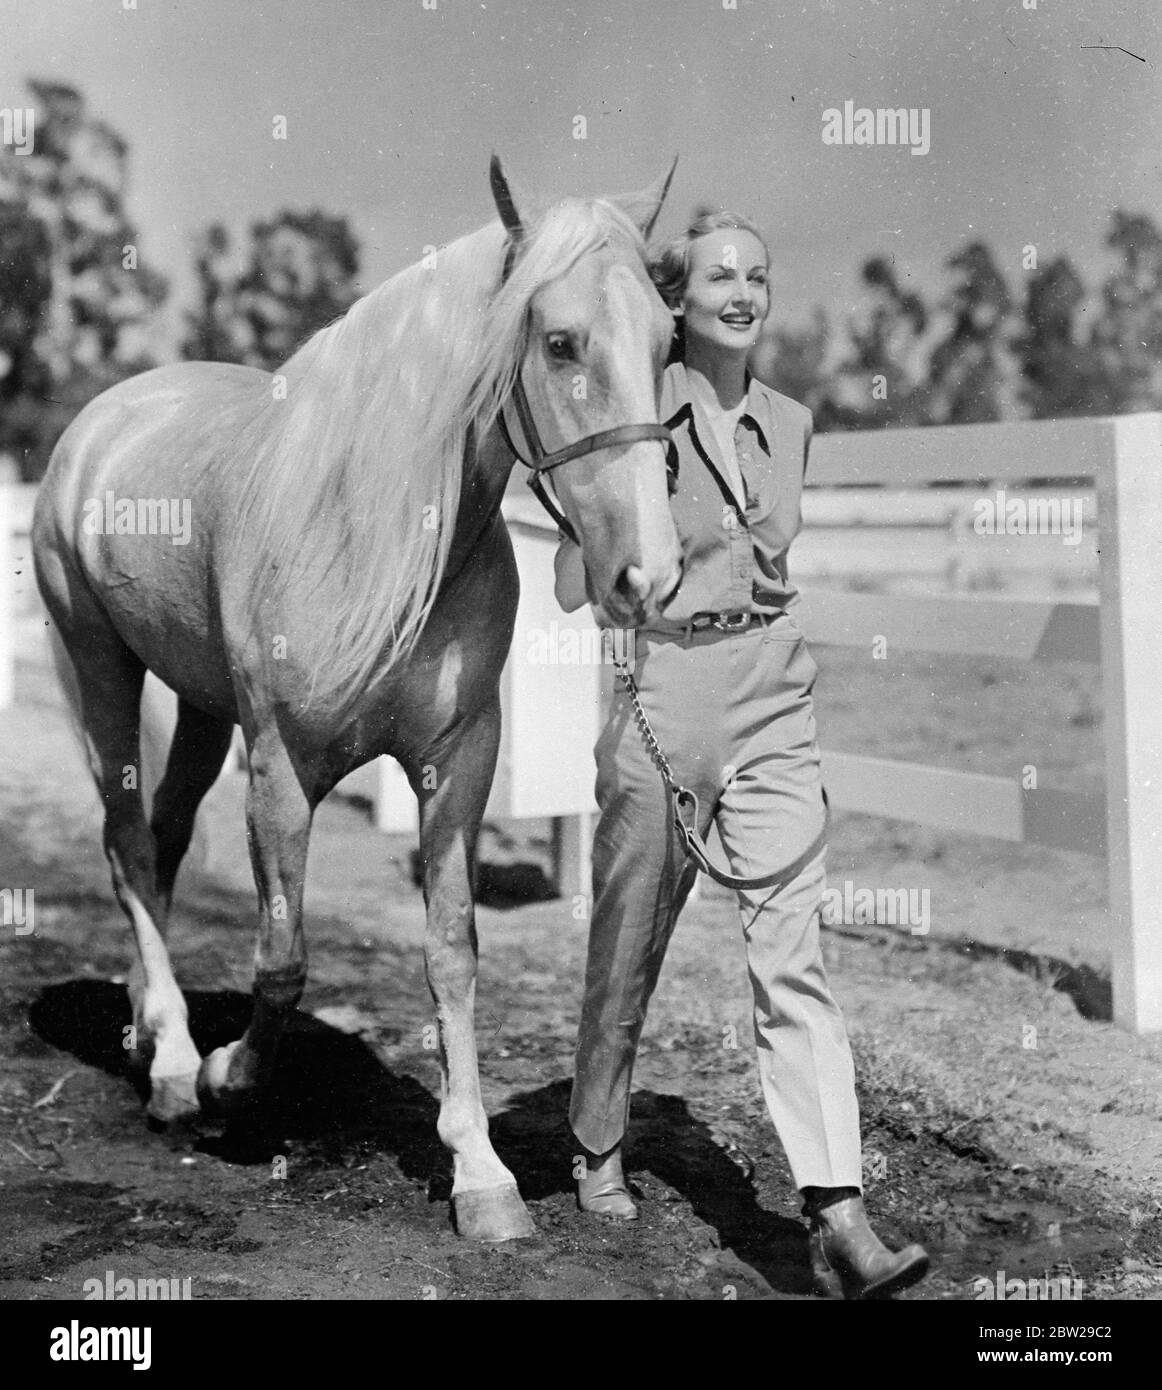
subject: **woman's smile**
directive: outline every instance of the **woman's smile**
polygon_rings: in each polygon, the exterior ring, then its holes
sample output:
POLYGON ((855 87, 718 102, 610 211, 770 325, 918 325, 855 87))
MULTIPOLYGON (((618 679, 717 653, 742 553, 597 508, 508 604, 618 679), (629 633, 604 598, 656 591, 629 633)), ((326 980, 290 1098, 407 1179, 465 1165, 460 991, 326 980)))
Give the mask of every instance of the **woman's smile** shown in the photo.
POLYGON ((768 261, 766 248, 756 236, 741 228, 721 228, 699 238, 691 245, 689 274, 680 305, 689 347, 697 359, 700 340, 709 351, 726 349, 732 353, 749 351, 757 340, 769 308, 768 261))

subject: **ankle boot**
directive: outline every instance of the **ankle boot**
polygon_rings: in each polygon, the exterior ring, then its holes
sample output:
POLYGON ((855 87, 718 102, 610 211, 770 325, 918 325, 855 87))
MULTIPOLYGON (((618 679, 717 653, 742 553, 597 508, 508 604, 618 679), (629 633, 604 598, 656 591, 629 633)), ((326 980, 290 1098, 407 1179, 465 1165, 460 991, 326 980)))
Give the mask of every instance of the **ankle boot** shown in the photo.
POLYGON ((818 1292, 825 1297, 859 1300, 885 1296, 911 1286, 923 1277, 929 1267, 929 1258, 922 1246, 913 1244, 898 1252, 891 1252, 875 1235, 868 1223, 862 1197, 854 1195, 811 1211, 810 1246, 812 1267, 818 1292))
POLYGON ((628 1190, 623 1172, 620 1145, 603 1156, 597 1156, 586 1153, 586 1174, 578 1180, 578 1204, 582 1211, 612 1219, 626 1221, 639 1219, 638 1209, 628 1190))

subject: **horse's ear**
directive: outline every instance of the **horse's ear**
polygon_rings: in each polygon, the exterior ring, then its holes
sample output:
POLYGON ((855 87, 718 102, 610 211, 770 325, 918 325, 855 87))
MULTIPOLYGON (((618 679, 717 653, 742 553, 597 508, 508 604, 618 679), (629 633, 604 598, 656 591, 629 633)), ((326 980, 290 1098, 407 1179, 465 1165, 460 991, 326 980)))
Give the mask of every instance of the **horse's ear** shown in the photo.
POLYGON ((679 159, 676 154, 669 169, 649 186, 640 192, 612 196, 607 200, 625 212, 638 227, 646 240, 650 236, 670 186, 679 159))
POLYGON ((507 178, 503 171, 499 157, 495 152, 491 155, 490 168, 490 180, 493 197, 502 222, 514 243, 520 242, 524 235, 524 228, 507 178))

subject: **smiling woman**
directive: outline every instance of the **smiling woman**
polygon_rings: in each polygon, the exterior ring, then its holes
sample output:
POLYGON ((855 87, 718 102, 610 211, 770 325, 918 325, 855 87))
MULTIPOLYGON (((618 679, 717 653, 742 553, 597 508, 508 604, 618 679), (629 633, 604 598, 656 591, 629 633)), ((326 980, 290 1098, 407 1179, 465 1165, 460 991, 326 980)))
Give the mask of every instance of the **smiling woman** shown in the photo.
POLYGON ((745 394, 730 406, 712 386, 717 376, 720 352, 725 363, 731 355, 754 347, 769 309, 769 255, 758 230, 748 219, 729 213, 710 213, 697 220, 686 233, 669 244, 654 263, 654 277, 664 298, 676 286, 680 297, 674 311, 677 327, 670 359, 687 363, 691 388, 696 394, 716 436, 735 497, 743 497, 744 487, 735 448, 735 433, 746 407, 745 394))
MULTIPOLYGON (((639 1215, 624 1176, 621 1153, 637 1046, 672 931, 698 871, 676 832, 669 796, 641 739, 649 722, 704 838, 714 821, 735 881, 755 1003, 755 1031, 763 1093, 809 1219, 816 1290, 825 1297, 866 1298, 906 1287, 923 1276, 929 1260, 918 1244, 894 1254, 874 1236, 863 1209, 860 1131, 853 1065, 842 1014, 828 987, 819 946, 827 820, 811 697, 817 669, 792 612, 798 596, 787 572, 787 553, 800 524, 800 497, 812 424, 808 410, 748 376, 747 359, 770 309, 768 251, 755 225, 732 213, 702 217, 654 257, 650 272, 677 324, 670 362, 662 379, 660 416, 672 433, 679 482, 670 504, 682 548, 683 581, 660 615, 635 625, 635 678, 624 677, 596 749, 599 821, 593 848, 593 908, 570 1120, 583 1157, 577 1198, 583 1211, 629 1221, 639 1215)), ((597 590, 578 548, 564 539, 558 559, 558 598, 568 610, 597 590)))
POLYGON ((740 338, 753 333, 746 346, 754 346, 769 307, 769 256, 757 225, 739 214, 713 211, 695 220, 685 232, 671 240, 652 258, 651 275, 662 297, 672 308, 676 321, 670 361, 685 360, 687 350, 686 317, 693 317, 695 328, 715 342, 715 321, 739 336, 718 340, 737 348, 740 338), (739 271, 746 282, 756 288, 755 299, 733 306, 733 291, 739 271))

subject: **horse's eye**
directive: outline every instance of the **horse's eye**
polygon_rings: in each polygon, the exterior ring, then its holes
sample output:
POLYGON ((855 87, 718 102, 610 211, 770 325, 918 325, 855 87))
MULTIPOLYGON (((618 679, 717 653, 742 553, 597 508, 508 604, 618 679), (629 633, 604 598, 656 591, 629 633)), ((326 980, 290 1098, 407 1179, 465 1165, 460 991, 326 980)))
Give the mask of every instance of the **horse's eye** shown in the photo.
POLYGON ((558 361, 567 361, 573 358, 572 344, 567 333, 549 333, 546 338, 546 348, 549 358, 558 361))

